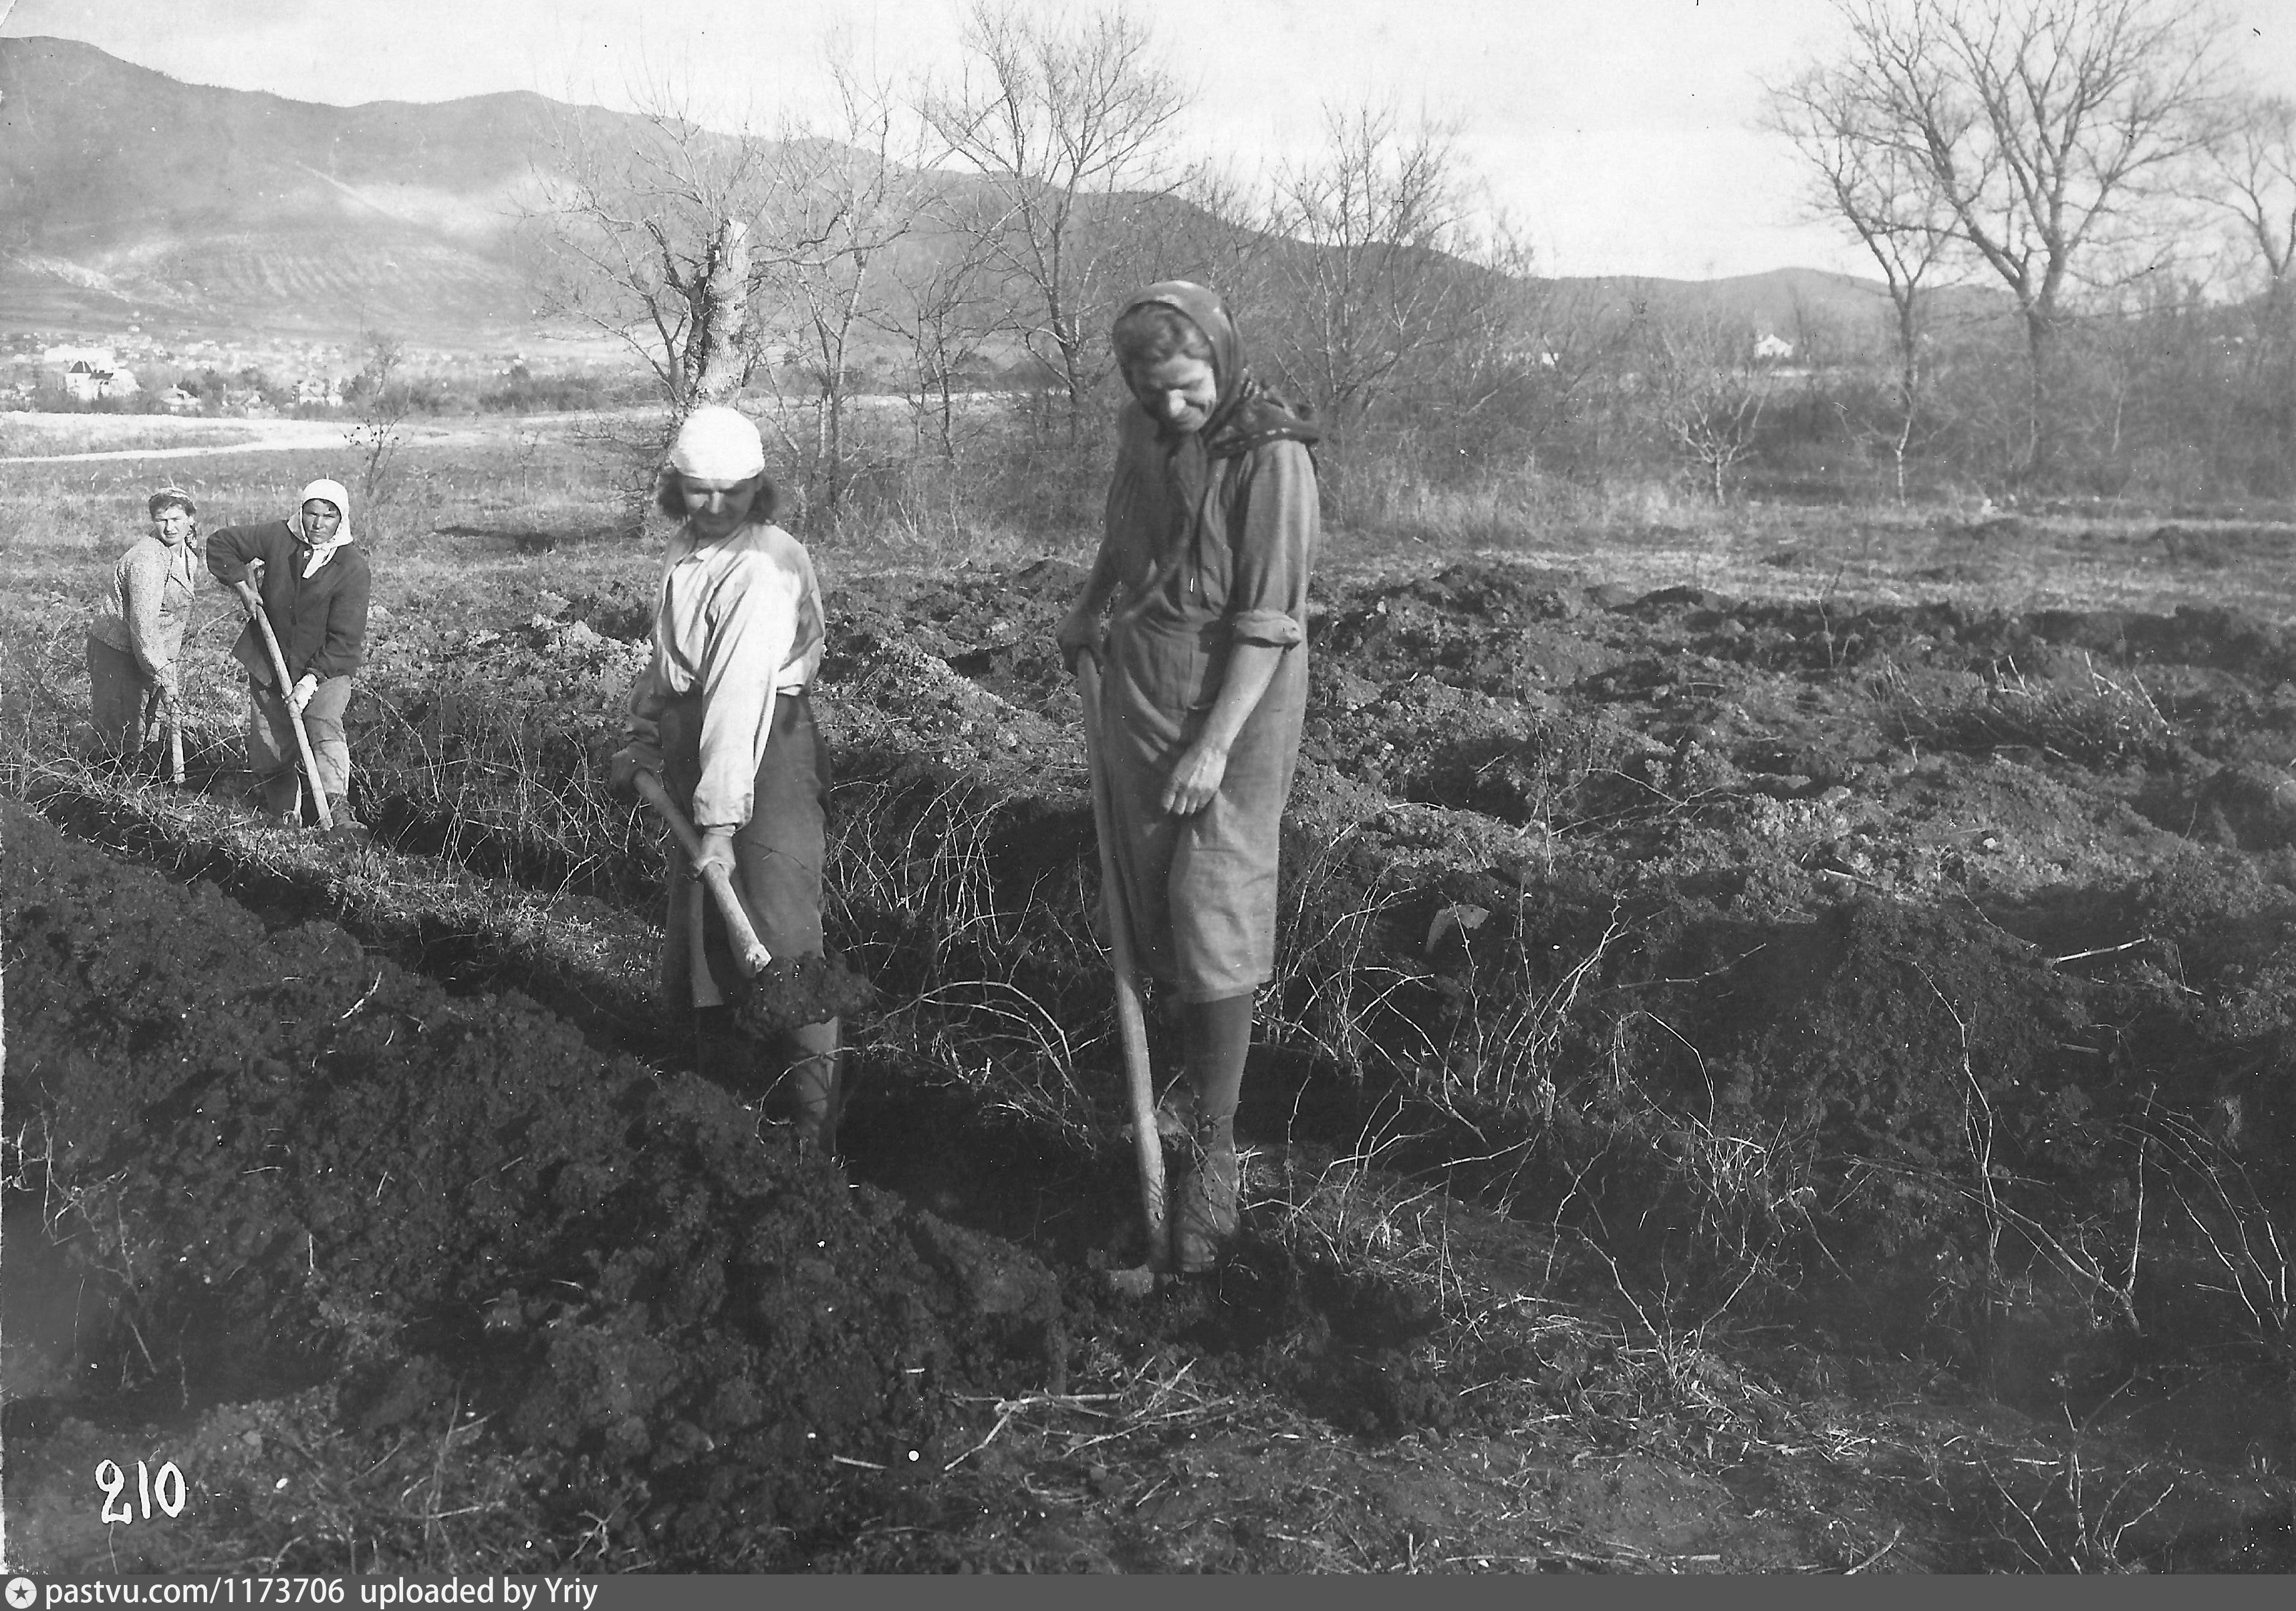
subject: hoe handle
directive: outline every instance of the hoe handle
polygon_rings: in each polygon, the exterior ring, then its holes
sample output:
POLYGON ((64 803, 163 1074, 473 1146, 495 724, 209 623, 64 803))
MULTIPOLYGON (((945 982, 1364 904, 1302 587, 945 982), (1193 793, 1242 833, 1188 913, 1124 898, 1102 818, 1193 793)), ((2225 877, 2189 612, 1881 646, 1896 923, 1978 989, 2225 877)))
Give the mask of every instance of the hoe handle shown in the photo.
POLYGON ((772 961, 772 956, 758 937, 723 866, 716 864, 701 865, 701 838, 652 771, 641 769, 635 776, 635 787, 660 817, 689 859, 695 863, 724 919, 740 967, 747 977, 756 978, 772 961))
POLYGON ((1077 659, 1075 671, 1083 709, 1083 723, 1103 881, 1103 900, 1109 925, 1117 1008, 1152 1269, 1168 1267, 1167 1196, 1161 1141, 1156 1120, 1149 1056, 1128 909, 1115 854, 1109 781, 1100 753, 1100 703, 1098 668, 1093 655, 1085 653, 1077 659))
POLYGON ((242 603, 265 644, 275 680, 276 691, 287 714, 304 774, 311 787, 318 826, 324 831, 332 828, 331 812, 300 713, 291 702, 291 684, 279 644, 253 587, 242 583, 240 592, 242 603))

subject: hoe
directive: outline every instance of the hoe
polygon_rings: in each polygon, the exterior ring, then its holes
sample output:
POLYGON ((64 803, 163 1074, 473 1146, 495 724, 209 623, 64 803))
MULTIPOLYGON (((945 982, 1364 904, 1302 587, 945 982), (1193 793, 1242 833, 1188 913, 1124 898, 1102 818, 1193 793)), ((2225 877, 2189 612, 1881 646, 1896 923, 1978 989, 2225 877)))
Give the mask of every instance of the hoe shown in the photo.
POLYGON ((144 743, 152 743, 155 729, 164 730, 168 743, 169 783, 179 789, 184 785, 184 753, 180 719, 169 719, 155 709, 146 718, 143 732, 144 743))
MULTIPOLYGON (((865 1013, 875 1004, 874 988, 841 959, 812 955, 793 959, 775 959, 759 940, 724 867, 715 864, 701 867, 701 876, 719 910, 746 986, 734 1004, 735 1027, 755 1039, 770 1039, 784 1030, 865 1013)), ((653 773, 640 769, 635 779, 638 791, 665 823, 691 862, 701 865, 701 839, 653 773)))
POLYGON ((1167 1199, 1161 1138, 1157 1121, 1144 1015, 1132 945, 1129 916, 1115 858, 1108 780, 1100 754, 1100 703, 1098 668, 1091 653, 1078 655, 1075 671, 1081 700, 1095 826, 1099 847, 1119 1022, 1150 1258, 1144 1268, 1109 1271, 1109 1283, 1119 1291, 1137 1295, 1152 1288, 1159 1274, 1168 1270, 1167 1199))
POLYGON ((317 826, 323 833, 332 828, 331 813, 300 712, 288 701, 291 686, 282 650, 261 604, 260 596, 251 585, 242 581, 235 588, 251 622, 255 625, 266 646, 280 698, 285 706, 296 744, 304 778, 308 781, 313 799, 317 826))

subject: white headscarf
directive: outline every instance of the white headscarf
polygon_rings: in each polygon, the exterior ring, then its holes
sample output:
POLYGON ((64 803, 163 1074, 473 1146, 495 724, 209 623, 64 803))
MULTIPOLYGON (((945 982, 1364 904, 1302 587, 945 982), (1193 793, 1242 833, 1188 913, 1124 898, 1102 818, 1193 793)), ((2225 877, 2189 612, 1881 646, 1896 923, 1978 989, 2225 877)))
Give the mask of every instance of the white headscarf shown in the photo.
POLYGON ((333 505, 340 518, 334 535, 324 543, 313 545, 302 573, 307 580, 353 540, 348 490, 336 481, 322 479, 308 484, 297 500, 296 514, 290 521, 291 528, 301 534, 299 520, 303 505, 315 499, 333 505))
POLYGON ((700 480, 722 482, 740 481, 761 473, 766 466, 761 436, 752 421, 733 407, 714 405, 695 408, 681 424, 668 458, 668 468, 700 480))

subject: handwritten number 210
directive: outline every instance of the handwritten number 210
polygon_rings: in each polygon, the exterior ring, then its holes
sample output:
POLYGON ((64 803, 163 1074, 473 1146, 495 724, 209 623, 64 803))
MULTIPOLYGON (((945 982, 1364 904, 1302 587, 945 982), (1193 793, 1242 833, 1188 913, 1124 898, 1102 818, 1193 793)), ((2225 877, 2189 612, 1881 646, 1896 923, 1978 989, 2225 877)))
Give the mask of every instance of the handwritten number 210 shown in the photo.
MULTIPOLYGON (((150 1471, 145 1461, 136 1461, 136 1480, 142 1518, 148 1521, 153 1515, 155 1500, 158 1510, 170 1518, 179 1516, 185 1505, 185 1481, 174 1461, 162 1465, 155 1475, 150 1471)), ((125 1499, 126 1475, 119 1464, 107 1458, 96 1467, 96 1482, 107 1497, 99 1519, 104 1522, 127 1524, 138 1518, 125 1499)))

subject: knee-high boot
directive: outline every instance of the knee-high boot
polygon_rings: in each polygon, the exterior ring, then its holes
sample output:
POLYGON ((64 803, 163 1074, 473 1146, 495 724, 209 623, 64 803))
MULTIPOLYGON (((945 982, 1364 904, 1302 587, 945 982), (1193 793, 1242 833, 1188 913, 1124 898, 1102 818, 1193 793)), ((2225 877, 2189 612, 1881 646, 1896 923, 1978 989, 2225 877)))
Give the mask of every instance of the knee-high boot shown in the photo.
POLYGON ((1237 1227, 1240 1169, 1234 1144, 1234 1124, 1253 1022, 1253 997, 1245 994, 1207 1002, 1187 1004, 1183 1010, 1184 1058, 1196 1097, 1196 1113, 1185 1164, 1172 1196, 1171 1233, 1174 1268, 1186 1274, 1214 1269, 1237 1227))
POLYGON ((838 1151, 838 1128, 846 1093, 840 1022, 832 1020, 791 1032, 783 1048, 785 1063, 769 1099, 769 1110, 790 1122, 799 1141, 835 1157, 838 1151))

